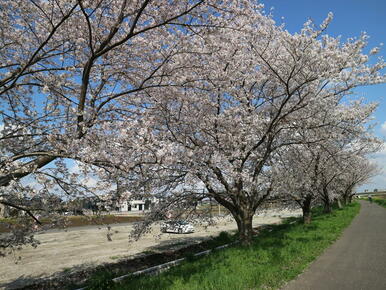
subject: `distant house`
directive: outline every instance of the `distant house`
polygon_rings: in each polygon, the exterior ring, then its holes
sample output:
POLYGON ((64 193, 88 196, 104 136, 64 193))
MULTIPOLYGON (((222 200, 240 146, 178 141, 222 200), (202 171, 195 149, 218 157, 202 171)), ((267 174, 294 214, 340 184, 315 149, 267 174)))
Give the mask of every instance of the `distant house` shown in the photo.
POLYGON ((122 212, 134 212, 150 210, 153 205, 154 207, 154 204, 158 203, 158 199, 154 197, 149 197, 149 198, 138 200, 127 200, 120 203, 119 207, 119 211, 122 212))

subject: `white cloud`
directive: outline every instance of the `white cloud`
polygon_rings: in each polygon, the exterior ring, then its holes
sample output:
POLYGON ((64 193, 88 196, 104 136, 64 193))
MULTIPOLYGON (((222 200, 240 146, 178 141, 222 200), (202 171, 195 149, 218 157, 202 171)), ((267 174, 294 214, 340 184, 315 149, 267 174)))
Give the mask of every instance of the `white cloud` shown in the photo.
POLYGON ((67 164, 70 173, 78 174, 79 176, 79 181, 84 185, 88 187, 93 187, 97 186, 100 181, 99 180, 96 176, 92 174, 88 174, 84 175, 81 169, 81 163, 75 160, 74 161, 70 160, 67 160, 67 164))
POLYGON ((384 144, 384 145, 380 151, 370 156, 370 160, 376 164, 378 165, 381 170, 379 174, 371 179, 369 182, 359 187, 358 190, 359 192, 364 190, 366 189, 370 190, 377 189, 386 189, 386 144, 384 144))
POLYGON ((386 135, 386 120, 381 126, 381 132, 385 137, 386 135))

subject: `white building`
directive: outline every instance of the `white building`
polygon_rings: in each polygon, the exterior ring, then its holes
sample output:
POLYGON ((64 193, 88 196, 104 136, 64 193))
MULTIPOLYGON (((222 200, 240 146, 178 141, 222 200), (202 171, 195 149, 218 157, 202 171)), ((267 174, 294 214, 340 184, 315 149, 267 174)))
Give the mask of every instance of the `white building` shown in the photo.
POLYGON ((154 204, 158 203, 158 199, 154 197, 150 197, 150 198, 139 200, 127 200, 122 202, 119 206, 119 211, 122 212, 133 211, 133 212, 137 211, 141 211, 150 210, 153 205, 154 207, 154 204))

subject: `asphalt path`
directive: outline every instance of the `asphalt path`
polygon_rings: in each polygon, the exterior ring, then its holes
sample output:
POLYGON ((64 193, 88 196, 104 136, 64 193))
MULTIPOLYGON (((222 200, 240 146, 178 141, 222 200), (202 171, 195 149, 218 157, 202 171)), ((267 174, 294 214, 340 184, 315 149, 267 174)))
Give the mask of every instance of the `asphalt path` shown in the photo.
POLYGON ((360 201, 361 205, 360 213, 354 219, 352 223, 343 233, 340 239, 336 242, 311 264, 309 268, 295 279, 287 284, 282 290, 301 290, 305 289, 320 290, 380 290, 386 290, 386 209, 374 203, 370 203, 366 201, 360 201))

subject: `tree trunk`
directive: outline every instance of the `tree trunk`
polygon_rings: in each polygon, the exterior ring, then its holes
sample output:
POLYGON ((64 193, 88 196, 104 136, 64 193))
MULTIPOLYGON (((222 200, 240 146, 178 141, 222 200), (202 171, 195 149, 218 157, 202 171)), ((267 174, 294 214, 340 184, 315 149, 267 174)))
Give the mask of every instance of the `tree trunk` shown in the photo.
POLYGON ((342 209, 342 204, 340 198, 337 198, 337 204, 339 209, 342 209))
POLYGON ((303 221, 304 224, 310 224, 311 222, 312 215, 311 212, 311 198, 307 198, 303 201, 302 205, 303 221))
POLYGON ((324 204, 324 213, 331 213, 332 211, 332 207, 331 200, 330 200, 328 191, 327 186, 325 186, 323 187, 322 196, 322 200, 324 204))
POLYGON ((344 205, 347 205, 352 202, 352 198, 353 194, 352 195, 353 186, 350 186, 346 188, 343 195, 343 199, 344 205))
POLYGON ((325 199, 327 200, 324 200, 324 213, 330 213, 332 212, 332 208, 331 203, 329 199, 325 199))
POLYGON ((234 214, 234 217, 237 223, 238 229, 239 239, 242 245, 244 246, 248 246, 251 244, 253 235, 253 228, 252 226, 253 214, 247 211, 243 211, 238 214, 234 214))
POLYGON ((252 223, 254 214, 257 207, 264 199, 268 195, 266 195, 261 199, 252 207, 250 207, 250 203, 247 201, 230 202, 223 199, 217 195, 213 194, 214 198, 218 202, 230 211, 237 224, 240 243, 244 246, 248 246, 252 244, 253 230, 252 223))
POLYGON ((349 202, 349 197, 345 195, 344 195, 342 199, 343 206, 346 206, 349 202))

